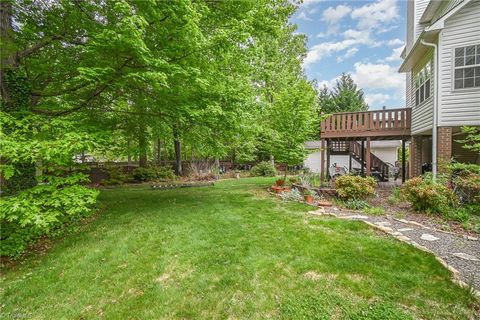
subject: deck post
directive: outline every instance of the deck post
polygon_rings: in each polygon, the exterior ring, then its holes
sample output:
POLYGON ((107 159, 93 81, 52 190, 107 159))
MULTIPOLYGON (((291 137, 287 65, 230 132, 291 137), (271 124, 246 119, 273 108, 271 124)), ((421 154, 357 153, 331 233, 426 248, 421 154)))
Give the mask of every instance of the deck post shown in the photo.
POLYGON ((371 155, 370 144, 370 137, 367 137, 366 142, 366 175, 369 176, 371 175, 371 160, 370 153, 371 155))
POLYGON ((352 155, 350 151, 349 153, 349 172, 353 171, 352 170, 352 155))
POLYGON ((324 180, 325 176, 325 139, 321 139, 321 150, 320 157, 321 155, 320 163, 321 161, 320 172, 320 176, 321 180, 320 184, 323 185, 324 180))
POLYGON ((361 141, 361 175, 364 176, 364 170, 365 154, 365 142, 363 138, 361 141))
POLYGON ((326 173, 327 180, 331 180, 329 179, 331 178, 329 173, 330 163, 330 140, 328 139, 326 139, 326 173))
POLYGON ((402 142, 402 183, 404 183, 406 178, 406 154, 405 139, 403 139, 402 142))

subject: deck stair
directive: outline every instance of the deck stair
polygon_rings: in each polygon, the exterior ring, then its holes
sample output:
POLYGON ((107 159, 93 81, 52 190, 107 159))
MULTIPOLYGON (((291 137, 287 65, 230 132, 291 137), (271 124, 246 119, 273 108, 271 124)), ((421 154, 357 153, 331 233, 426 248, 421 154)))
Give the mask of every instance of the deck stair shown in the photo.
MULTIPOLYGON (((332 141, 330 148, 331 155, 347 155, 351 156, 354 160, 361 164, 362 164, 362 147, 361 143, 354 141, 332 141)), ((389 165, 383 161, 374 154, 370 152, 370 154, 368 156, 366 149, 364 149, 365 155, 363 163, 364 168, 367 164, 366 157, 370 156, 371 172, 376 172, 382 180, 388 179, 389 173, 389 165)))

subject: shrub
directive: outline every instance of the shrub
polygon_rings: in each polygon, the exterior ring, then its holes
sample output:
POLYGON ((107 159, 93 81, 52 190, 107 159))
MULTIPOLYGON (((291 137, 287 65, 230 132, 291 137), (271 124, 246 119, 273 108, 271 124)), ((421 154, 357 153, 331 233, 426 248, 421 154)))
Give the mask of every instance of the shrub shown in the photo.
POLYGON ((283 192, 279 194, 283 201, 299 201, 303 200, 303 196, 302 195, 298 189, 295 188, 290 191, 286 192, 283 192))
POLYGON ((278 186, 284 186, 285 182, 285 180, 283 179, 277 179, 275 183, 277 187, 278 186))
POLYGON ((472 172, 465 172, 465 171, 453 177, 452 181, 454 188, 455 192, 459 198, 460 202, 465 203, 476 203, 480 204, 480 174, 472 172))
POLYGON ((143 182, 159 180, 161 181, 174 180, 175 176, 172 169, 168 167, 146 167, 148 168, 138 167, 133 172, 133 178, 137 181, 143 182))
POLYGON ((347 209, 356 210, 363 210, 370 207, 370 206, 366 201, 362 200, 353 199, 349 199, 348 201, 342 202, 343 206, 347 208, 347 209))
POLYGON ((59 232, 67 223, 80 219, 93 213, 92 209, 99 191, 85 187, 77 183, 88 181, 86 175, 78 173, 67 177, 48 176, 45 182, 34 187, 20 192, 15 196, 2 198, 0 203, 1 241, 0 255, 13 257, 17 256, 25 250, 27 246, 37 238, 45 234, 49 235, 55 231, 59 232))
POLYGON ((380 215, 384 215, 385 213, 385 209, 381 207, 367 207, 363 209, 363 212, 370 215, 376 215, 376 216, 380 215))
POLYGON ((103 184, 108 186, 115 185, 119 185, 124 183, 128 178, 128 176, 124 173, 123 173, 121 169, 116 167, 113 167, 108 169, 108 171, 109 177, 102 182, 103 184))
POLYGON ((336 191, 341 199, 346 200, 354 199, 357 200, 364 200, 374 195, 375 194, 376 180, 372 177, 365 177, 350 175, 343 175, 345 176, 338 177, 335 182, 336 191))
POLYGON ((277 173, 275 167, 271 164, 273 163, 269 162, 265 161, 266 162, 261 162, 254 166, 250 171, 250 175, 253 176, 275 176, 277 173))
POLYGON ((444 184, 438 182, 434 182, 430 177, 414 177, 405 183, 402 188, 403 194, 402 196, 409 202, 410 202, 415 211, 421 211, 429 213, 440 213, 445 212, 451 208, 455 207, 458 203, 455 195, 451 189, 450 189, 444 184))

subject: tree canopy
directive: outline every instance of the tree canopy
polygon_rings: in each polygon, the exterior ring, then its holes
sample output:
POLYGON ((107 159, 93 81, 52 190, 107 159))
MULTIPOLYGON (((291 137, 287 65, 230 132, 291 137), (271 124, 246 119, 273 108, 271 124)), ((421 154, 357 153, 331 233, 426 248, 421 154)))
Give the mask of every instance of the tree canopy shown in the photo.
POLYGON ((209 159, 230 157, 236 161, 259 160, 272 156, 287 164, 300 163, 303 158, 303 144, 312 130, 312 121, 316 109, 314 89, 303 73, 301 63, 306 54, 306 39, 289 20, 297 5, 288 0, 236 1, 148 1, 120 0, 116 1, 26 0, 10 1, 1 1, 1 134, 0 138, 2 178, 2 194, 9 196, 1 202, 0 215, 6 241, 7 254, 15 253, 26 245, 31 237, 47 232, 70 217, 88 214, 98 192, 87 187, 85 169, 78 160, 79 155, 89 155, 102 160, 136 159, 141 167, 152 162, 154 156, 175 159, 177 172, 182 173, 181 160, 188 158, 209 159), (19 230, 28 230, 29 237, 19 236, 19 230))

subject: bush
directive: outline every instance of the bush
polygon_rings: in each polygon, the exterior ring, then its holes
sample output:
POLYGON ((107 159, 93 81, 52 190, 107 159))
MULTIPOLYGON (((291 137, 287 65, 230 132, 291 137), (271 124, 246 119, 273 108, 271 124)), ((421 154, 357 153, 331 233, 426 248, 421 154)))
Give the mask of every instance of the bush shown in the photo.
POLYGON ((122 172, 121 168, 113 167, 108 169, 108 171, 109 177, 102 182, 103 185, 111 186, 114 185, 118 185, 122 184, 126 181, 128 180, 128 176, 124 173, 122 172))
POLYGON ((290 191, 284 192, 283 192, 279 194, 283 201, 299 201, 303 200, 303 196, 302 195, 298 189, 295 188, 290 191))
POLYGON ((480 174, 472 172, 464 171, 452 177, 452 181, 455 192, 459 198, 461 203, 475 203, 480 204, 480 174))
POLYGON ((78 173, 67 177, 48 176, 45 182, 27 190, 22 191, 15 196, 2 198, 0 204, 1 242, 0 255, 15 257, 22 253, 32 241, 43 235, 50 235, 53 231, 57 232, 69 223, 87 216, 93 213, 92 209, 99 191, 77 184, 88 180, 85 174, 78 173))
POLYGON ((266 162, 261 162, 254 166, 250 171, 250 175, 253 176, 275 176, 277 173, 275 167, 271 164, 273 163, 269 162, 265 161, 266 162))
POLYGON ((376 215, 374 216, 383 215, 385 214, 385 209, 381 207, 367 207, 363 209, 363 212, 370 215, 376 215))
POLYGON ((456 197, 452 190, 448 188, 445 184, 433 181, 430 177, 414 177, 406 182, 402 187, 403 195, 404 199, 411 203, 414 210, 430 213, 445 213, 451 208, 457 206, 458 202, 456 197))
POLYGON ((137 181, 143 182, 152 181, 163 181, 174 180, 175 176, 172 169, 168 167, 148 167, 144 168, 140 167, 133 170, 133 178, 137 181))
POLYGON ((363 200, 351 199, 344 202, 342 202, 343 206, 347 208, 347 209, 356 210, 364 210, 370 207, 370 205, 365 201, 363 200))
POLYGON ((376 182, 373 177, 365 177, 350 175, 343 175, 345 176, 338 177, 335 181, 335 187, 338 194, 341 199, 345 200, 349 200, 353 199, 358 200, 364 200, 374 195, 375 194, 376 182))

